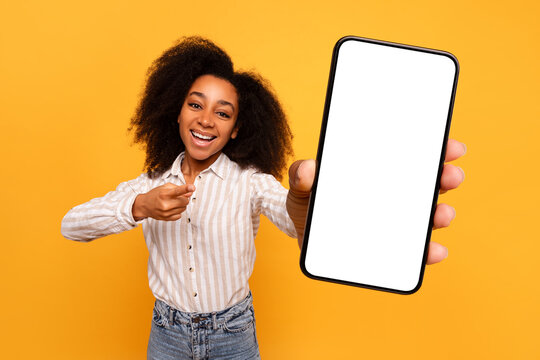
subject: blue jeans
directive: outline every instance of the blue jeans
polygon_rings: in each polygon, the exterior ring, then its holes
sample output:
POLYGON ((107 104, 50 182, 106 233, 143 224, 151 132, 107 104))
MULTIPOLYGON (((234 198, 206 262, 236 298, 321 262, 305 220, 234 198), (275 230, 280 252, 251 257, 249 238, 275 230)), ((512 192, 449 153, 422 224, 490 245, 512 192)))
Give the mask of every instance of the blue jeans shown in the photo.
POLYGON ((234 306, 218 312, 208 313, 189 313, 176 310, 160 300, 156 300, 153 312, 153 319, 146 357, 153 360, 214 359, 236 359, 243 360, 260 359, 259 350, 256 335, 254 312, 251 291, 244 300, 234 306))

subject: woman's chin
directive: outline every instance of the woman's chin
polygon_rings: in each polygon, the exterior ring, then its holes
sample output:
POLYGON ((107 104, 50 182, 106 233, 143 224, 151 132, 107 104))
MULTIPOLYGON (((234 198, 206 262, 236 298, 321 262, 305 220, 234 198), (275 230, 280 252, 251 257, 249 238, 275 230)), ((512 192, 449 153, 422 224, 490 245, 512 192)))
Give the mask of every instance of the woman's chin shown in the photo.
POLYGON ((186 149, 186 155, 194 161, 203 162, 214 160, 220 155, 221 151, 219 151, 215 153, 213 153, 209 151, 202 151, 200 150, 190 151, 186 149))

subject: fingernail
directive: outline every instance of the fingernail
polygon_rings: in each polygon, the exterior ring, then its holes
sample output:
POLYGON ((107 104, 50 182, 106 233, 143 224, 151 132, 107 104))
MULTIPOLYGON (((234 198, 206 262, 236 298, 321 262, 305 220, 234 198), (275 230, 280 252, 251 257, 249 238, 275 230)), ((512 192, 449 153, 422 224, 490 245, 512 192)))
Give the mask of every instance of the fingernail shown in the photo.
POLYGON ((458 166, 456 167, 461 171, 463 176, 463 181, 465 178, 465 174, 462 168, 458 166))
POLYGON ((448 256, 448 248, 446 248, 446 256, 444 258, 445 260, 448 256))
POLYGON ((303 165, 301 164, 300 164, 297 169, 294 179, 294 184, 297 185, 300 181, 300 167, 303 165))
POLYGON ((462 143, 464 150, 464 154, 466 154, 467 150, 467 148, 465 144, 463 143, 462 143))
POLYGON ((456 210, 452 207, 453 212, 453 216, 451 220, 453 220, 456 216, 456 210))

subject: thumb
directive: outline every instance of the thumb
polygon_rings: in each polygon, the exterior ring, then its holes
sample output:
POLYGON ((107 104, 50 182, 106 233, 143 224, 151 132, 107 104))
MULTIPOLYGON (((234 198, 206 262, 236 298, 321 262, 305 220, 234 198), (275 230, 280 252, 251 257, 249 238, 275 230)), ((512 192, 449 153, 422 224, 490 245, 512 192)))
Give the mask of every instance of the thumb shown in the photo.
POLYGON ((290 166, 289 171, 289 180, 290 190, 297 194, 302 195, 308 196, 313 184, 315 173, 315 160, 311 159, 306 160, 299 160, 295 162, 290 166))

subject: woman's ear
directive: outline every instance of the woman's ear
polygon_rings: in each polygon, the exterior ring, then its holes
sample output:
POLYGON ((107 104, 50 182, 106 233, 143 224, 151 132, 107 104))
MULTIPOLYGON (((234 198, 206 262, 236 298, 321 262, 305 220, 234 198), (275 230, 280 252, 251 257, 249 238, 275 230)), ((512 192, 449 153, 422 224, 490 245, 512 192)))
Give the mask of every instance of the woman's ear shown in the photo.
POLYGON ((237 137, 238 131, 239 130, 238 127, 235 127, 232 132, 231 135, 231 139, 235 139, 237 137))

